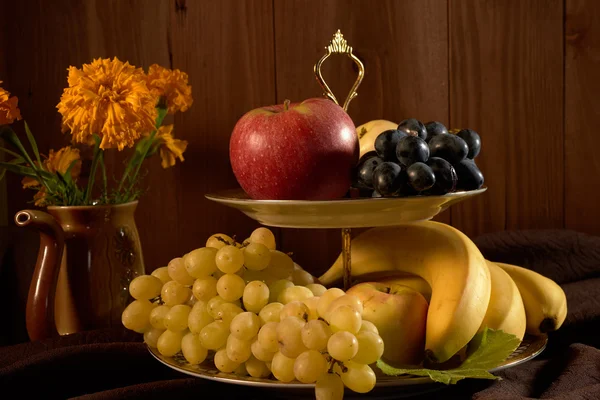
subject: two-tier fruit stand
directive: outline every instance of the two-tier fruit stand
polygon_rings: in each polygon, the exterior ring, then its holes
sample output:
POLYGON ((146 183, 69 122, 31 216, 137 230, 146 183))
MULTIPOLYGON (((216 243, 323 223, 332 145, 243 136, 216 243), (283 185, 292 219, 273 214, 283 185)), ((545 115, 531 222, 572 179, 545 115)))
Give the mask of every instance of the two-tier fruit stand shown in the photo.
MULTIPOLYGON (((335 200, 316 201, 300 200, 252 200, 241 188, 217 194, 205 195, 209 199, 239 210, 251 218, 266 226, 284 228, 307 228, 317 229, 334 228, 341 229, 343 264, 344 274, 343 279, 344 291, 351 287, 351 229, 398 225, 406 223, 431 219, 451 205, 484 192, 486 187, 476 190, 454 192, 439 196, 384 197, 376 198, 347 198, 335 200)), ((326 52, 315 64, 314 73, 326 97, 340 105, 338 100, 325 81, 321 72, 322 63, 333 54, 347 55, 358 67, 358 76, 343 104, 343 110, 347 111, 349 104, 357 95, 357 90, 364 76, 364 67, 361 61, 353 54, 353 50, 339 30, 334 35, 330 44, 325 48, 326 52)))
MULTIPOLYGON (((384 197, 376 198, 349 198, 321 201, 295 200, 253 200, 241 189, 237 189, 206 195, 208 199, 238 210, 261 224, 269 227, 315 229, 341 229, 341 237, 344 274, 343 279, 344 291, 351 286, 351 233, 353 228, 366 228, 398 225, 431 219, 452 205, 483 193, 487 189, 483 187, 477 190, 454 192, 438 196, 384 197)), ((284 383, 276 380, 245 377, 220 372, 213 365, 205 364, 194 366, 187 364, 185 360, 162 356, 156 349, 150 349, 151 353, 160 361, 168 366, 181 372, 202 378, 243 385, 269 387, 275 389, 305 389, 314 390, 314 384, 305 384, 297 382, 284 383)), ((357 79, 342 106, 346 111, 350 102, 357 94, 357 90, 364 76, 364 67, 338 29, 330 44, 326 48, 326 52, 314 66, 315 75, 327 98, 339 104, 338 100, 322 77, 321 68, 324 61, 332 54, 346 55, 357 64, 359 73, 357 79)), ((413 395, 428 390, 440 388, 428 378, 403 376, 397 377, 383 375, 378 377, 374 391, 380 392, 386 388, 406 387, 401 391, 393 390, 394 398, 413 395)), ((520 364, 533 358, 542 352, 546 344, 546 338, 530 338, 526 337, 519 348, 500 366, 489 372, 494 372, 520 364)), ((346 397, 351 398, 353 393, 348 393, 346 397)))

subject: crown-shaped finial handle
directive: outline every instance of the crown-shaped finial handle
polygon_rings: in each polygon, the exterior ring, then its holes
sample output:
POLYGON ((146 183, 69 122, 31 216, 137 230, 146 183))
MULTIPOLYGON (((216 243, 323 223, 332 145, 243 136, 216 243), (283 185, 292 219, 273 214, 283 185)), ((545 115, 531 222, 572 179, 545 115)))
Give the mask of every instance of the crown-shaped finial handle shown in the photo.
POLYGON ((361 83, 364 76, 364 67, 362 63, 353 53, 352 47, 348 45, 347 41, 339 29, 338 29, 329 45, 325 47, 327 51, 315 65, 314 70, 317 80, 322 88, 325 96, 339 105, 339 102, 323 78, 321 71, 321 67, 323 63, 330 55, 335 53, 340 54, 345 54, 357 64, 358 68, 358 76, 347 97, 343 105, 343 109, 346 111, 351 100, 357 96, 357 88, 361 83))

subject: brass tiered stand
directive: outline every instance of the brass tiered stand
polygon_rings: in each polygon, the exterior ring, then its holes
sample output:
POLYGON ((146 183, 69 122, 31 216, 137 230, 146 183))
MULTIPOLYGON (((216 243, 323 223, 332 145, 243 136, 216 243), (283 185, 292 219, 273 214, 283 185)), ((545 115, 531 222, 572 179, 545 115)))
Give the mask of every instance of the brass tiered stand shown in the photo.
MULTIPOLYGON (((423 196, 388 198, 353 198, 323 201, 271 200, 255 200, 248 197, 241 188, 207 195, 208 199, 236 209, 263 225, 271 227, 317 229, 333 228, 341 229, 344 276, 343 284, 346 290, 351 284, 351 228, 365 228, 383 226, 390 226, 431 219, 452 205, 483 193, 487 189, 484 187, 478 190, 455 192, 440 196, 423 196)), ((184 358, 165 357, 159 354, 157 350, 148 348, 155 358, 169 367, 184 373, 206 379, 241 385, 266 387, 284 391, 286 399, 295 397, 286 389, 295 389, 297 394, 314 396, 313 391, 309 394, 303 390, 314 391, 314 384, 305 384, 297 382, 283 383, 273 379, 263 379, 239 376, 218 371, 210 359, 200 365, 194 366, 187 363, 184 358)), ((315 76, 323 90, 325 96, 339 105, 338 100, 322 77, 321 66, 326 59, 333 54, 347 55, 358 67, 358 76, 342 106, 346 111, 350 102, 357 96, 357 90, 364 76, 364 67, 338 29, 329 45, 325 47, 326 52, 314 66, 315 76)), ((385 398, 391 395, 396 398, 439 389, 440 385, 425 377, 402 376, 396 377, 382 375, 378 376, 376 386, 368 397, 385 398), (404 386, 402 392, 396 389, 404 386)), ((535 357, 543 351, 547 342, 547 336, 541 337, 526 337, 519 348, 501 365, 489 372, 495 372, 518 365, 535 357)), ((345 398, 352 398, 354 394, 347 391, 345 398)))
MULTIPOLYGON (((209 199, 239 210, 251 218, 266 226, 286 228, 340 228, 342 233, 343 275, 344 291, 351 286, 351 228, 397 225, 430 219, 454 204, 482 193, 487 189, 485 187, 478 190, 455 192, 440 196, 421 196, 398 198, 376 198, 346 199, 322 201, 274 200, 252 200, 240 189, 205 196, 209 199)), ((325 47, 326 52, 313 67, 316 78, 323 90, 325 96, 339 105, 339 102, 322 76, 321 68, 325 60, 333 54, 342 54, 350 58, 358 66, 358 76, 342 106, 346 112, 349 104, 357 95, 357 90, 364 78, 364 67, 361 61, 353 54, 353 50, 338 29, 329 45, 325 47)))

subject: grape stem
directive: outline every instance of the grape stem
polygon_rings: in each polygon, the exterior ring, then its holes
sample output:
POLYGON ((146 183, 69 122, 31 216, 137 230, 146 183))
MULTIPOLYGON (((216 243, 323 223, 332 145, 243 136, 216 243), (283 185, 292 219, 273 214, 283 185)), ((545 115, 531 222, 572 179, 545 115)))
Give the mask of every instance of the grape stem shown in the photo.
POLYGON ((335 360, 331 359, 330 361, 329 359, 329 363, 328 370, 327 368, 328 373, 336 373, 333 371, 334 363, 335 365, 335 360))
MULTIPOLYGON (((227 244, 228 245, 234 245, 228 241, 220 236, 215 236, 215 237, 217 240, 227 244)), ((233 239, 235 240, 235 235, 233 239)))
POLYGON ((339 365, 342 372, 343 373, 347 372, 347 367, 344 366, 343 362, 336 360, 328 354, 325 354, 327 362, 328 360, 329 365, 327 369, 328 373, 333 373, 338 375, 339 376, 333 369, 336 363, 339 365))

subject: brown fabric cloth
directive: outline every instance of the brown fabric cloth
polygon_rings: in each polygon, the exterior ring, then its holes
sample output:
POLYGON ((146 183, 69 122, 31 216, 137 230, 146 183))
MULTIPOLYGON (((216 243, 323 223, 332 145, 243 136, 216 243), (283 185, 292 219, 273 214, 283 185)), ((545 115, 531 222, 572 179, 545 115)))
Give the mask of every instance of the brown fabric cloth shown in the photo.
MULTIPOLYGON (((418 395, 420 388, 381 390, 377 388, 367 395, 354 396, 350 391, 345 398, 405 398, 409 396, 417 400, 444 399, 510 400, 529 399, 600 399, 600 274, 600 238, 567 231, 521 231, 496 233, 479 237, 474 241, 487 259, 521 265, 539 272, 555 280, 562 285, 567 295, 569 311, 566 322, 560 330, 551 334, 547 349, 535 359, 497 374, 503 379, 496 381, 464 380, 453 386, 438 385, 433 392, 418 395)), ((218 383, 188 376, 177 372, 161 364, 149 354, 138 335, 119 327, 112 329, 86 332, 44 341, 0 347, 0 397, 13 398, 5 395, 13 391, 14 397, 27 398, 42 396, 46 399, 157 399, 161 398, 192 399, 217 396, 224 399, 315 398, 312 391, 279 391, 218 383)))

